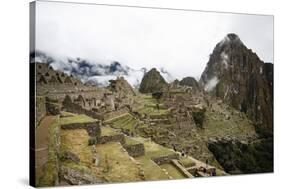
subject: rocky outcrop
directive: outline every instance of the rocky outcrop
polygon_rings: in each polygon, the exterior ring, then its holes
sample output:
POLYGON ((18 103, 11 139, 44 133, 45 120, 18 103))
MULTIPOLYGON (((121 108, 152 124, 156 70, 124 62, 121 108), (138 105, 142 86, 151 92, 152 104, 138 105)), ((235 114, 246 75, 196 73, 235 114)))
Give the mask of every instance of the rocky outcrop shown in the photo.
POLYGON ((87 173, 69 167, 63 166, 61 166, 60 171, 60 179, 66 181, 68 184, 73 185, 94 184, 101 183, 102 183, 100 180, 87 173))
POLYGON ((155 67, 145 74, 141 82, 139 90, 142 93, 153 93, 161 91, 167 86, 167 84, 165 80, 161 75, 159 71, 157 71, 155 67))
POLYGON ((184 78, 180 81, 179 82, 180 85, 183 86, 187 86, 191 87, 196 90, 200 89, 199 88, 199 85, 197 81, 196 82, 195 78, 191 77, 186 77, 184 78))
POLYGON ((213 153, 217 160, 220 164, 225 170, 227 172, 231 174, 259 173, 268 172, 273 172, 273 138, 262 139, 258 139, 251 141, 242 141, 231 138, 225 137, 225 138, 213 140, 213 139, 208 142, 208 146, 209 150, 213 153))
POLYGON ((212 53, 205 69, 201 76, 200 84, 205 90, 218 97, 242 112, 245 112, 254 123, 257 129, 261 134, 272 135, 273 131, 273 67, 272 63, 264 63, 252 50, 247 48, 236 34, 228 34, 221 42, 217 44, 212 53))

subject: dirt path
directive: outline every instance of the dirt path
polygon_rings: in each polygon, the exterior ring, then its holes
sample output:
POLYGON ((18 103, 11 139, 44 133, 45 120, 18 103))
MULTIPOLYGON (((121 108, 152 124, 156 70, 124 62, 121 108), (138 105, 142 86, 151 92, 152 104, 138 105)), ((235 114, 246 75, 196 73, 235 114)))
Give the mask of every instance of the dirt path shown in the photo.
POLYGON ((49 131, 49 126, 52 124, 56 117, 54 116, 46 116, 41 122, 39 126, 37 127, 35 135, 35 160, 36 184, 38 183, 39 179, 43 174, 43 172, 44 164, 47 162, 48 158, 48 151, 49 131))

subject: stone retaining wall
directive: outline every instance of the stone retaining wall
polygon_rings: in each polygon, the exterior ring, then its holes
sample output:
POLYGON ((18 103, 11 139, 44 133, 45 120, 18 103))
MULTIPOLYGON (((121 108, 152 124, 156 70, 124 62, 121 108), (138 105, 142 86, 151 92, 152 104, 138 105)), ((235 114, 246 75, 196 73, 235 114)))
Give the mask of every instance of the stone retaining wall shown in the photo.
POLYGON ((143 144, 141 143, 137 144, 131 145, 125 145, 123 146, 126 150, 130 156, 135 157, 141 156, 145 154, 145 149, 143 144))
POLYGON ((90 122, 86 123, 76 123, 61 125, 61 128, 64 129, 86 129, 86 132, 87 130, 89 136, 94 137, 99 137, 101 135, 101 131, 99 122, 90 122))
POLYGON ((154 158, 152 158, 153 161, 159 165, 166 163, 168 163, 173 159, 179 159, 179 154, 175 153, 173 154, 172 154, 165 156, 154 158))
POLYGON ((107 120, 112 118, 117 117, 121 115, 129 112, 128 108, 125 107, 121 109, 120 110, 108 112, 104 114, 103 118, 105 119, 103 120, 107 120))
POLYGON ((105 136, 101 136, 97 138, 97 143, 99 144, 103 144, 109 142, 121 142, 119 143, 124 144, 125 142, 125 138, 123 134, 115 134, 117 135, 105 136))

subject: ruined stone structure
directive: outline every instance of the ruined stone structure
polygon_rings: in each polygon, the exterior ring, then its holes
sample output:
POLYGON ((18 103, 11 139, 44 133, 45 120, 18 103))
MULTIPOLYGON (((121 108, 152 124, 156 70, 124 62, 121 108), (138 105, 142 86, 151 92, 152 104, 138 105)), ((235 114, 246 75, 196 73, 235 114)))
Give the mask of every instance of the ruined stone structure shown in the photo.
POLYGON ((109 112, 112 112, 124 109, 124 107, 128 107, 128 104, 131 104, 132 100, 130 96, 135 94, 132 88, 123 77, 111 81, 110 90, 103 88, 99 88, 93 85, 83 84, 80 80, 75 78, 71 75, 58 71, 56 71, 51 67, 46 64, 40 63, 36 63, 36 92, 37 96, 40 96, 40 101, 37 105, 39 110, 37 114, 38 121, 39 119, 46 114, 54 115, 58 114, 60 110, 70 111, 71 112, 81 114, 85 114, 91 117, 99 119, 103 119, 103 115, 107 113, 107 117, 111 117, 109 112), (41 108, 46 107, 46 113, 44 113, 44 109, 41 108), (42 101, 46 101, 44 105, 46 106, 42 105, 42 101))

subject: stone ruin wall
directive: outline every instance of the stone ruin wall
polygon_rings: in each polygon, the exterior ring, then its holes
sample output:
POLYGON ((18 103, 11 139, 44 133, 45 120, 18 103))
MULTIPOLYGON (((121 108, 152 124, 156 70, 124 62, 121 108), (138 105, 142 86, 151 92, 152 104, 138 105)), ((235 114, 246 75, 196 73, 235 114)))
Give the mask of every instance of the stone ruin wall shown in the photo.
POLYGON ((84 114, 95 119, 103 120, 103 115, 100 113, 85 109, 83 107, 78 104, 74 103, 70 101, 64 101, 63 103, 62 110, 69 112, 75 113, 78 114, 84 114))
POLYGON ((126 150, 130 156, 135 157, 141 156, 145 154, 145 151, 144 144, 140 143, 138 144, 127 145, 127 144, 123 146, 126 150))
POLYGON ((120 142, 122 145, 125 144, 125 138, 123 134, 117 134, 115 135, 105 136, 101 136, 97 138, 97 143, 99 144, 103 144, 109 142, 120 142))
POLYGON ((99 137, 101 135, 101 131, 99 122, 90 122, 88 123, 76 123, 61 125, 61 128, 64 129, 85 129, 87 132, 89 136, 94 137, 99 137))
POLYGON ((108 120, 112 118, 116 117, 129 112, 128 108, 124 107, 120 109, 115 111, 111 111, 104 114, 104 120, 108 120))
POLYGON ((177 153, 173 153, 175 154, 172 154, 165 156, 154 158, 152 160, 159 165, 167 163, 171 163, 169 162, 173 159, 179 159, 179 154, 177 153))

